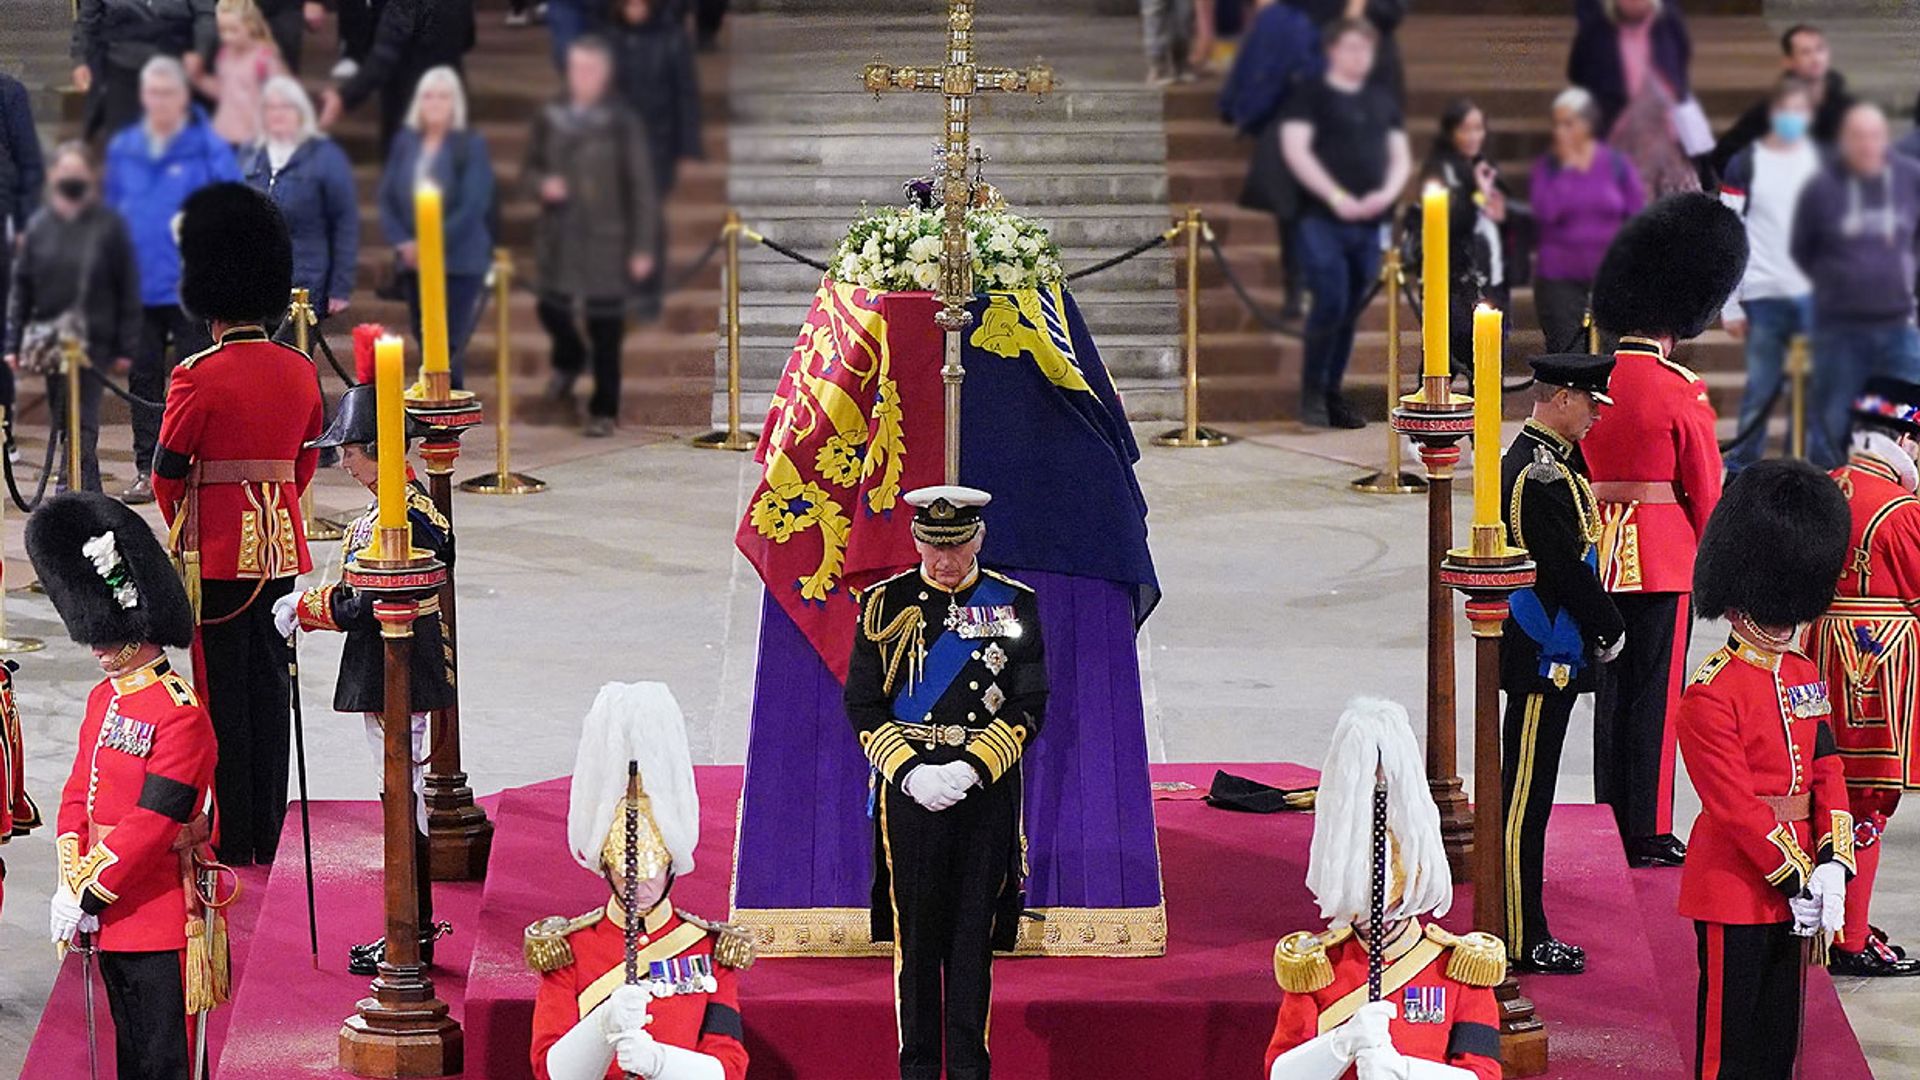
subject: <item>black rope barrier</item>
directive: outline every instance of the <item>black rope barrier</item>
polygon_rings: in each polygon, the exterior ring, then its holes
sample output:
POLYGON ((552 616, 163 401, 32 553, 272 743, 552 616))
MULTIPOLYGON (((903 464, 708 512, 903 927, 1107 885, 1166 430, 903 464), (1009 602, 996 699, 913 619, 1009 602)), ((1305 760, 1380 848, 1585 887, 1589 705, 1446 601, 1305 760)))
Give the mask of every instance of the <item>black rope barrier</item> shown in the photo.
MULTIPOLYGON (((1287 320, 1266 311, 1258 304, 1232 267, 1216 234, 1208 229, 1204 231, 1204 238, 1224 278, 1243 306, 1264 328, 1273 333, 1305 341, 1305 336, 1299 328, 1296 320, 1287 320)), ((1356 317, 1370 305, 1382 286, 1382 279, 1376 278, 1370 291, 1355 307, 1356 317)))
POLYGON ((825 273, 830 271, 830 267, 824 262, 811 258, 756 232, 748 232, 747 235, 756 242, 782 256, 825 273))
POLYGON ((106 390, 127 403, 131 407, 135 407, 158 411, 164 411, 165 401, 151 401, 138 396, 96 371, 90 371, 93 377, 97 378, 106 390))
POLYGON ((1175 229, 1169 231, 1142 242, 1125 252, 1089 266, 1065 275, 1066 282, 1073 282, 1111 269, 1134 259, 1145 253, 1168 243, 1175 234, 1175 229))
POLYGON ((326 336, 318 331, 317 326, 311 340, 318 344, 318 348, 338 377, 349 389, 360 384, 342 365, 334 353, 326 336))
MULTIPOLYGON (((11 455, 0 452, 0 468, 4 471, 5 481, 11 501, 24 513, 32 513, 44 499, 49 480, 53 474, 53 464, 64 441, 64 432, 58 428, 50 428, 45 455, 32 499, 28 500, 21 495, 14 473, 11 455)), ((69 487, 77 482, 77 478, 69 478, 69 487)))

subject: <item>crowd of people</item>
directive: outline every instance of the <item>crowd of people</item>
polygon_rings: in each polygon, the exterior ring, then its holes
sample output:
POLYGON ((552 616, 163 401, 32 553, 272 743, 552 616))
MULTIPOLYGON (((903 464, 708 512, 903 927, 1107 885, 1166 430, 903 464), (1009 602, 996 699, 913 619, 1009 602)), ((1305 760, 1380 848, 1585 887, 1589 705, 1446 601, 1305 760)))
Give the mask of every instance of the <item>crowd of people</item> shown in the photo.
MULTIPOLYGON (((59 350, 63 337, 82 341, 90 369, 81 382, 82 476, 68 479, 59 454, 52 486, 99 490, 100 377, 123 378, 135 399, 163 403, 175 364, 212 344, 205 328, 183 314, 178 300, 179 254, 172 224, 190 195, 214 183, 237 179, 270 196, 287 222, 294 249, 294 277, 322 321, 347 319, 358 292, 405 303, 416 339, 420 320, 414 190, 424 178, 442 189, 453 384, 463 381, 462 355, 483 310, 495 249, 508 244, 501 206, 521 199, 536 207, 534 280, 541 322, 552 337, 555 405, 571 414, 575 382, 590 367, 595 381, 582 430, 600 436, 615 429, 621 395, 621 356, 628 328, 658 313, 664 248, 663 206, 682 160, 701 156, 701 117, 694 51, 715 41, 725 0, 561 0, 513 8, 508 26, 547 25, 563 90, 527 118, 533 133, 517 187, 499 182, 490 147, 472 120, 462 61, 477 39, 473 0, 81 0, 73 29, 74 86, 87 93, 83 138, 43 151, 23 84, 0 74, 0 399, 6 410, 9 454, 15 373, 49 377, 48 403, 64 409, 59 350), (358 162, 329 134, 347 113, 376 101, 379 159, 358 162), (380 165, 369 199, 390 257, 361 274, 362 200, 355 164, 380 165), (299 77, 305 35, 335 21, 340 53, 323 80, 299 77)), ((135 404, 131 422, 136 474, 121 495, 128 502, 149 502, 159 410, 135 404)))

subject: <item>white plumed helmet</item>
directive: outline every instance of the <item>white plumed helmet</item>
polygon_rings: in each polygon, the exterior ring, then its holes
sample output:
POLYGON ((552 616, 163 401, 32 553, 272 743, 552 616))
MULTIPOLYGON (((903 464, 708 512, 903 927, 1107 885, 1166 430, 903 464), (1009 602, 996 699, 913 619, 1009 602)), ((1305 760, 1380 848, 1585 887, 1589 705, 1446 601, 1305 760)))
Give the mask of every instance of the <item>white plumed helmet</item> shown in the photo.
POLYGON ((622 805, 626 794, 629 762, 637 762, 640 786, 640 848, 645 853, 649 848, 680 877, 692 872, 699 829, 699 808, 683 714, 668 687, 660 682, 603 685, 584 722, 570 789, 568 828, 569 849, 578 864, 597 873, 623 871, 617 852, 608 863, 604 854, 617 824, 623 828, 622 805))

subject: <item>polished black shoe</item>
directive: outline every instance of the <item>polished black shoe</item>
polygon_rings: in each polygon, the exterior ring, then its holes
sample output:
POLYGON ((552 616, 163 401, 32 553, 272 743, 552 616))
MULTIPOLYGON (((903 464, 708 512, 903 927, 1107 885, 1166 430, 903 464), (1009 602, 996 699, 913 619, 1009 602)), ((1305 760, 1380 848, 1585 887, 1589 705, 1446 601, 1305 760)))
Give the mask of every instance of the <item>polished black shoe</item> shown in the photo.
POLYGON ((1909 977, 1920 975, 1920 960, 1897 955, 1891 945, 1870 935, 1866 947, 1854 953, 1835 946, 1830 950, 1828 968, 1831 975, 1861 977, 1909 977))
POLYGON ((1903 959, 1907 957, 1907 949, 1891 942, 1887 934, 1882 928, 1869 924, 1869 938, 1882 944, 1897 957, 1903 959))
MULTIPOLYGON (((378 965, 384 961, 386 953, 384 936, 374 941, 349 947, 348 973, 363 976, 372 976, 378 974, 378 965)), ((439 920, 421 933, 420 942, 421 959, 424 966, 433 967, 434 942, 452 933, 451 923, 439 920)))
POLYGON ((1341 394, 1336 392, 1328 395, 1327 410, 1331 426, 1340 429, 1360 429, 1366 427, 1366 421, 1354 410, 1349 405, 1341 394))
POLYGON ((1679 867, 1684 865, 1687 849, 1686 844, 1670 833, 1627 841, 1626 849, 1629 865, 1636 868, 1659 867, 1679 867))
POLYGON ((1524 973, 1558 975, 1570 975, 1584 973, 1586 965, 1584 950, 1555 939, 1550 938, 1533 946, 1514 959, 1512 965, 1515 970, 1524 973))

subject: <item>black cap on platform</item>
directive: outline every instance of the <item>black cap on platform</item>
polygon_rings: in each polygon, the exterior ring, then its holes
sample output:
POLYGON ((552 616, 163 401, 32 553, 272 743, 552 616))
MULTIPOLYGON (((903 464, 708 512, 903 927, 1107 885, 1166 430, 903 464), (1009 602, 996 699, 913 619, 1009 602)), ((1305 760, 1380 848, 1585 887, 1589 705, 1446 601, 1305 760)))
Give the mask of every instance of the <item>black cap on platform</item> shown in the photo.
POLYGON ((1764 626, 1781 627, 1807 623, 1827 610, 1850 551, 1851 519, 1847 500, 1831 477, 1804 461, 1771 458, 1744 469, 1729 486, 1707 522, 1698 548, 1693 581, 1694 606, 1700 618, 1719 618, 1738 610, 1764 626))
POLYGON ((1870 379, 1854 404, 1852 413, 1855 424, 1889 429, 1903 434, 1920 437, 1920 384, 1889 377, 1879 376, 1870 379))
POLYGON ((1668 196, 1645 209, 1618 232, 1605 256, 1593 282, 1591 306, 1595 324, 1611 334, 1671 335, 1677 342, 1698 336, 1719 314, 1728 296, 1743 278, 1749 250, 1745 226, 1738 214, 1712 196, 1694 192, 1668 196))
POLYGON ((139 643, 187 647, 193 642, 194 618, 182 582, 157 537, 142 517, 115 499, 91 492, 69 492, 52 498, 29 517, 25 531, 25 543, 34 569, 74 641, 88 646, 139 643))
MULTIPOLYGON (((378 439, 377 428, 376 387, 369 382, 348 389, 342 396, 330 423, 323 433, 304 445, 309 449, 326 449, 349 445, 372 446, 378 439)), ((427 434, 427 427, 409 413, 406 418, 405 435, 409 440, 427 434)))
POLYGON ((225 182, 204 187, 185 200, 178 228, 180 263, 180 297, 182 306, 200 320, 276 325, 288 305, 292 286, 292 251, 287 226, 276 204, 266 195, 241 183, 225 182))
POLYGON ((1611 374, 1616 362, 1612 357, 1580 353, 1540 355, 1529 360, 1536 383, 1558 386, 1588 393, 1598 402, 1609 405, 1613 403, 1607 392, 1611 374))
POLYGON ((967 543, 977 536, 981 528, 981 509, 990 502, 991 496, 983 490, 955 485, 940 485, 916 489, 905 494, 902 499, 917 510, 910 529, 917 540, 940 547, 951 547, 967 543))

